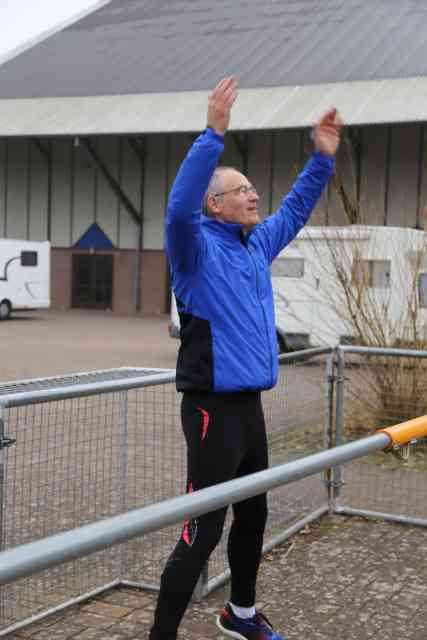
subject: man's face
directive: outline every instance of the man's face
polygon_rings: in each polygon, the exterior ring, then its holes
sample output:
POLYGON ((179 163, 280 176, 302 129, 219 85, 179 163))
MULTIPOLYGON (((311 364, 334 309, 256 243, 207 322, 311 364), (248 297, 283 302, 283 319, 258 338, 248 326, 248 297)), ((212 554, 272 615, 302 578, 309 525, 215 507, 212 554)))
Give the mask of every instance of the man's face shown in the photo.
POLYGON ((209 202, 210 208, 215 218, 224 222, 241 224, 246 231, 250 231, 254 226, 260 222, 260 217, 257 206, 259 197, 256 191, 245 176, 241 173, 233 169, 229 169, 222 174, 221 179, 221 188, 220 193, 209 197, 209 202))

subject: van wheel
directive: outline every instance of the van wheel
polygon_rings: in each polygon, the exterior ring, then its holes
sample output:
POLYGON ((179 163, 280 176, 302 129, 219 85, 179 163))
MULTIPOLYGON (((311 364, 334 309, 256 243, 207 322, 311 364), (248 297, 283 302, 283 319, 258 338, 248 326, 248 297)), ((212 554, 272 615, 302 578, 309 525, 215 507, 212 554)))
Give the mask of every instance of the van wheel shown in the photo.
POLYGON ((0 302, 0 321, 3 320, 7 320, 10 316, 11 310, 11 306, 9 302, 4 300, 4 301, 0 302))
POLYGON ((285 339, 284 338, 280 333, 276 332, 277 339, 278 349, 279 354, 288 352, 288 350, 285 339))

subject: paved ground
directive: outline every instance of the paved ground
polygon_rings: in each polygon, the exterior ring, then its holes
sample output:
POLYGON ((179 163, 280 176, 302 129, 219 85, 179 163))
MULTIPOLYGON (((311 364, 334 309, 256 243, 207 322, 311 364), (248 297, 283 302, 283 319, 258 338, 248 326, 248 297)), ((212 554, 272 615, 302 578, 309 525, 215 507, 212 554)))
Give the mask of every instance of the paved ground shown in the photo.
MULTIPOLYGON (((266 556, 261 567, 258 590, 258 605, 289 640, 364 640, 371 637, 377 640, 425 640, 427 636, 427 530, 419 528, 336 516, 324 518, 266 556)), ((156 595, 125 588, 121 588, 8 636, 15 639, 51 640, 147 640, 156 595)), ((227 587, 215 592, 200 604, 194 604, 188 610, 181 628, 180 638, 188 640, 212 640, 222 638, 213 622, 215 613, 227 598, 227 587)))
MULTIPOLYGON (((364 640, 371 637, 377 640, 427 640, 427 530, 419 528, 367 521, 356 518, 333 517, 324 519, 267 556, 262 563, 259 585, 258 604, 289 639, 322 640, 341 638, 347 640, 364 640)), ((168 317, 127 315, 121 316, 100 312, 49 312, 23 316, 0 324, 1 356, 0 381, 45 376, 121 366, 174 367, 178 343, 167 336, 168 317)), ((146 640, 155 600, 155 595, 128 589, 118 589, 85 604, 9 635, 9 638, 31 638, 36 640, 146 640)), ((202 603, 191 607, 182 626, 181 638, 203 640, 220 638, 212 622, 214 614, 226 598, 227 589, 220 589, 202 603)), ((293 403, 288 401, 286 408, 288 415, 293 403)))
POLYGON ((33 377, 50 376, 74 372, 126 366, 169 368, 175 368, 178 340, 169 338, 168 331, 169 317, 131 314, 123 315, 100 311, 86 311, 75 310, 67 312, 54 311, 20 314, 0 324, 1 359, 0 364, 0 381, 5 381, 33 377))

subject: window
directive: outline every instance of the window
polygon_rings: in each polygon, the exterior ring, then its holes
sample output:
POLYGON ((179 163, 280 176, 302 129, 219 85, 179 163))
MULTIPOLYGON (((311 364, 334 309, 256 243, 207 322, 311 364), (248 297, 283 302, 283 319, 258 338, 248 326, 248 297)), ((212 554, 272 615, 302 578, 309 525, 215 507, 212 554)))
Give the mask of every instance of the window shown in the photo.
POLYGON ((281 258, 276 260, 272 263, 271 274, 274 277, 278 277, 301 278, 304 276, 304 258, 281 258))
POLYGON ((423 308, 427 308, 427 273, 421 273, 418 278, 418 285, 419 305, 423 308))
POLYGON ((353 282, 359 284, 363 284, 369 288, 384 289, 390 288, 391 264, 389 260, 367 260, 359 259, 354 261, 353 265, 352 278, 353 282))
POLYGON ((26 267, 36 267, 38 264, 38 255, 36 251, 25 251, 21 252, 21 266, 26 267))

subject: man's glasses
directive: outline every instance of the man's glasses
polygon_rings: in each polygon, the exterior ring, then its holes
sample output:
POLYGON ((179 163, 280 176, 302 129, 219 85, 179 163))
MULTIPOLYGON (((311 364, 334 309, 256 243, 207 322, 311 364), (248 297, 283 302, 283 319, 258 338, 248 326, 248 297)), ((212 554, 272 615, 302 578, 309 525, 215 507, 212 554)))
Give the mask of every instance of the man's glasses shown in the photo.
POLYGON ((257 188, 252 185, 242 185, 232 189, 222 192, 214 194, 214 197, 218 197, 226 195, 230 193, 236 193, 236 195, 240 194, 241 195, 246 195, 254 193, 257 193, 257 188))

